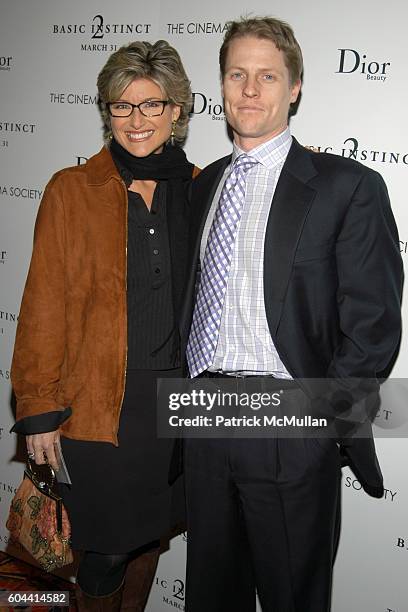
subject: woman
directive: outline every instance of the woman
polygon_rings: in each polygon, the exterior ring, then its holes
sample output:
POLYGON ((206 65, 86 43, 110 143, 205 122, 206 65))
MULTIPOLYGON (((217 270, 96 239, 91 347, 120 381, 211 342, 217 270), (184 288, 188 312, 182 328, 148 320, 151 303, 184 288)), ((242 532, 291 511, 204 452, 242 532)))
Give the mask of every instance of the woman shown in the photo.
POLYGON ((179 338, 176 317, 179 311, 186 264, 187 231, 187 191, 195 168, 177 145, 185 139, 192 97, 189 82, 177 52, 163 40, 155 43, 135 42, 112 54, 97 78, 108 145, 84 165, 59 171, 48 184, 38 213, 32 259, 22 302, 12 367, 12 381, 17 400, 17 422, 13 430, 26 435, 28 453, 38 465, 44 462, 44 452, 52 465, 58 465, 54 447, 60 439, 72 486, 61 485, 63 499, 71 521, 73 548, 83 551, 77 575, 79 610, 120 610, 122 585, 127 565, 126 591, 133 590, 133 602, 122 601, 122 609, 143 610, 158 560, 158 539, 169 531, 175 490, 168 483, 168 470, 173 441, 156 438, 156 378, 180 376, 179 338))

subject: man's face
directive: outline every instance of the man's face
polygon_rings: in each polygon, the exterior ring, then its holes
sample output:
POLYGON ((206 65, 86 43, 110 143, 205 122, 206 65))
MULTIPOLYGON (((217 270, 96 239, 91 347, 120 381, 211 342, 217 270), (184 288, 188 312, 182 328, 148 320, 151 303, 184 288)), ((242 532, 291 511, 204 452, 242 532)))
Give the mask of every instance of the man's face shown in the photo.
POLYGON ((288 69, 285 64, 283 54, 272 41, 251 36, 244 36, 232 40, 228 49, 222 87, 226 117, 234 133, 235 142, 243 150, 248 151, 269 140, 283 131, 287 127, 290 104, 296 101, 300 90, 300 80, 291 85, 288 69))

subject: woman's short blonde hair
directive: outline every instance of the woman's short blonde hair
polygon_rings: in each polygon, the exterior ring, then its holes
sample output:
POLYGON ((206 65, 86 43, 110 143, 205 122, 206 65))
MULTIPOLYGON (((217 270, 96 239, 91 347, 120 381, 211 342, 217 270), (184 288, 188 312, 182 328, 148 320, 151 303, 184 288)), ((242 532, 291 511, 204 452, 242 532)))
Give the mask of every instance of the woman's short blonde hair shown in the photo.
POLYGON ((180 115, 174 130, 174 140, 180 144, 186 139, 189 117, 192 105, 192 96, 190 84, 179 55, 177 51, 164 40, 159 40, 153 43, 138 41, 123 46, 111 55, 98 75, 97 84, 101 105, 101 111, 105 128, 104 132, 105 140, 109 140, 112 134, 109 113, 106 103, 118 100, 124 91, 135 79, 148 78, 160 87, 165 97, 172 103, 180 107, 180 115))

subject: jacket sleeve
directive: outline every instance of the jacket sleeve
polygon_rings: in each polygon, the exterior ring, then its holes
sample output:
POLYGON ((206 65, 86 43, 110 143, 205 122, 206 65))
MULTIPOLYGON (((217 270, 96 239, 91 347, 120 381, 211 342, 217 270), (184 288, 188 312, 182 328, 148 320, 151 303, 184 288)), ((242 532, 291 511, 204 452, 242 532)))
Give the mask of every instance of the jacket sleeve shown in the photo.
POLYGON ((64 214, 61 181, 56 174, 47 186, 39 208, 35 226, 32 258, 23 295, 17 328, 15 345, 11 370, 11 379, 17 402, 16 420, 58 410, 63 410, 56 400, 65 349, 65 297, 64 269, 65 253, 64 214))
POLYGON ((339 234, 336 247, 338 286, 337 296, 339 323, 343 335, 342 341, 335 351, 328 373, 329 378, 370 378, 374 380, 388 369, 398 349, 401 331, 401 318, 400 309, 403 275, 398 233, 385 184, 381 176, 372 170, 367 170, 363 175, 353 195, 339 234))
POLYGON ((14 433, 25 435, 30 435, 55 431, 65 420, 71 416, 72 412, 72 408, 68 407, 62 411, 53 411, 23 418, 16 422, 10 431, 14 433))

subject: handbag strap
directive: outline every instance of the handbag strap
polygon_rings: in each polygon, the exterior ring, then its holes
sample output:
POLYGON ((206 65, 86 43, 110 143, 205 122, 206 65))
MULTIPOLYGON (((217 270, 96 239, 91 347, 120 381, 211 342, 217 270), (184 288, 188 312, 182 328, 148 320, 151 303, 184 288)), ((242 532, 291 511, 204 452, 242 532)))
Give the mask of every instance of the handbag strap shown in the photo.
POLYGON ((27 464, 29 472, 31 479, 38 488, 48 493, 51 491, 55 483, 55 472, 51 465, 48 463, 48 459, 46 457, 46 466, 48 467, 49 471, 50 478, 48 482, 41 476, 37 473, 34 466, 36 465, 31 458, 28 458, 27 464))

